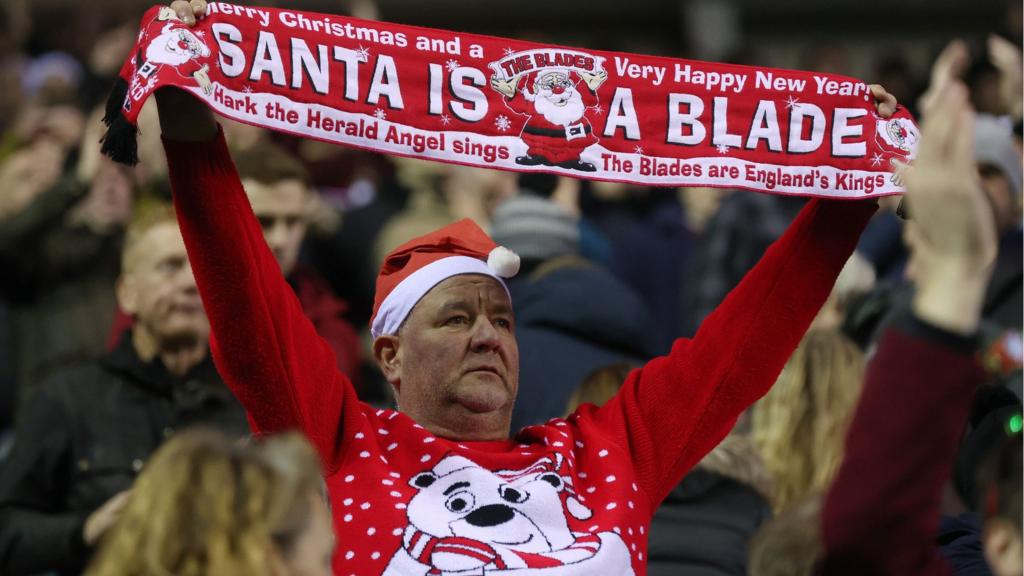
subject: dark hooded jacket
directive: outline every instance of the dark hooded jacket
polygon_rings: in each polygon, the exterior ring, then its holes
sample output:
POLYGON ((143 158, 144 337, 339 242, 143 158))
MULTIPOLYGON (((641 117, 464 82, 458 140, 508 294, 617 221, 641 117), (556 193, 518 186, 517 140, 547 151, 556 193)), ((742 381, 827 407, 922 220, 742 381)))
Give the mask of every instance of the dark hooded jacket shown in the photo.
POLYGON ((748 543, 761 525, 773 516, 767 496, 769 479, 759 455, 745 437, 730 435, 678 484, 657 509, 650 528, 648 576, 741 576, 745 576, 748 543))
POLYGON ((655 354, 656 346, 650 330, 652 323, 650 314, 636 294, 605 270, 577 256, 566 256, 547 261, 526 277, 509 284, 516 317, 516 329, 520 358, 519 393, 512 419, 513 430, 563 415, 570 395, 585 377, 596 369, 619 363, 633 363, 640 365, 655 354))

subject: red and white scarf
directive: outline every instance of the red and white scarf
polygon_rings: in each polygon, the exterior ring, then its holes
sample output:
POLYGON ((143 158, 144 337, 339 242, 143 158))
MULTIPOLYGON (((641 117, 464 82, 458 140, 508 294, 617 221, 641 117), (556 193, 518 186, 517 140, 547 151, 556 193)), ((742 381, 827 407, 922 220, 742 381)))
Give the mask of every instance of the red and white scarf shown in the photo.
POLYGON ((108 104, 104 151, 119 161, 135 162, 135 124, 143 102, 161 86, 177 86, 192 92, 216 112, 234 120, 307 137, 391 154, 507 170, 534 171, 644 185, 737 187, 770 193, 849 198, 898 194, 903 190, 892 174, 892 160, 910 160, 919 134, 913 120, 903 109, 887 121, 877 116, 866 83, 845 76, 580 49, 275 8, 245 7, 213 1, 206 16, 193 28, 185 27, 168 7, 152 7, 142 19, 137 45, 121 70, 121 79, 108 104))
POLYGON ((410 537, 406 539, 405 549, 411 557, 423 564, 432 567, 426 574, 437 575, 444 571, 436 565, 440 556, 464 557, 474 564, 481 566, 493 564, 496 569, 503 570, 511 568, 547 568, 577 563, 593 556, 600 548, 600 537, 592 534, 578 535, 573 543, 564 549, 547 553, 529 553, 502 547, 498 549, 482 541, 463 537, 435 537, 417 530, 412 530, 410 537))

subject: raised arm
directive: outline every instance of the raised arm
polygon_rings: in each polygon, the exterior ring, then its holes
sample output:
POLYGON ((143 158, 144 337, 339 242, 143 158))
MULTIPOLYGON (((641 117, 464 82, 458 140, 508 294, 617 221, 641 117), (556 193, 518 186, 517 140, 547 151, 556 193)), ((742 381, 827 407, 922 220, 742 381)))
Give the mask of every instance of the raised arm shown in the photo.
POLYGON ((951 571, 935 550, 934 537, 938 529, 943 486, 948 478, 976 388, 985 376, 975 360, 973 342, 996 249, 993 216, 977 178, 972 149, 972 114, 967 103, 966 88, 949 80, 931 90, 933 96, 915 166, 906 179, 912 222, 908 223, 916 291, 912 305, 912 316, 882 337, 848 435, 844 461, 825 501, 822 522, 825 557, 823 575, 878 573, 918 575, 947 574, 951 571))
POLYGON ((212 327, 211 349, 220 373, 247 410, 257 433, 269 433, 299 427, 317 448, 329 473, 340 460, 344 428, 359 416, 359 405, 351 382, 337 370, 332 351, 305 316, 298 301, 283 276, 249 204, 223 138, 207 107, 187 93, 174 89, 163 89, 156 94, 177 215, 199 290, 212 327))
MULTIPOLYGON (((855 248, 860 234, 878 207, 874 200, 850 201, 815 199, 810 200, 780 239, 771 245, 758 263, 703 322, 692 340, 678 339, 667 356, 657 358, 630 375, 617 396, 591 416, 612 441, 619 441, 632 459, 640 483, 654 506, 659 503, 687 472, 730 431, 740 413, 768 391, 830 293, 840 271, 855 248)), ((870 86, 879 116, 890 117, 896 110, 896 100, 879 85, 870 86)))
POLYGON ((855 247, 859 234, 876 208, 875 202, 844 202, 815 199, 808 203, 784 235, 768 249, 762 259, 704 322, 692 340, 678 339, 668 356, 656 358, 630 375, 619 394, 595 415, 613 434, 626 436, 639 479, 654 504, 660 501, 685 473, 729 432, 740 412, 768 391, 830 292, 839 271, 855 247))

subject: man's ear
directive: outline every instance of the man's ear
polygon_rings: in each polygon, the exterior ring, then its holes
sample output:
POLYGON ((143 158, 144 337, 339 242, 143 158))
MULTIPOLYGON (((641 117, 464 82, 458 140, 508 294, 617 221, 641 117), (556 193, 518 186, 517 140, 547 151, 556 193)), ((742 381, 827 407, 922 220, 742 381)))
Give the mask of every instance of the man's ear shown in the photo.
POLYGON ((398 393, 401 380, 401 360, 399 352, 400 338, 398 335, 383 335, 378 337, 374 340, 372 345, 374 357, 386 379, 395 389, 396 394, 398 393))
POLYGON ((983 546, 985 558, 993 570, 993 574, 1019 574, 1021 567, 1021 536, 1011 523, 1001 518, 992 518, 985 523, 983 534, 983 546))
POLYGON ((123 274, 117 278, 115 285, 115 293, 118 304, 121 310, 132 317, 137 312, 138 302, 138 289, 132 278, 128 275, 123 274))

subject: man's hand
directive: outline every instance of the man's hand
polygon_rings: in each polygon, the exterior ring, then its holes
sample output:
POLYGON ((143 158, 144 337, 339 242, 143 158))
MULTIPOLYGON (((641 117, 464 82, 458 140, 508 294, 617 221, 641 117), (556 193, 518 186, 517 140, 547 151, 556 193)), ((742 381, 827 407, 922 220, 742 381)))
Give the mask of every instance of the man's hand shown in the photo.
MULTIPOLYGON (((172 87, 164 87, 155 92, 158 112, 163 136, 167 139, 186 142, 204 142, 213 139, 217 132, 217 125, 212 113, 203 103, 186 91, 172 87)), ((197 19, 205 15, 207 11, 207 0, 174 0, 170 6, 180 20, 189 26, 194 26, 197 19)), ((202 69, 201 76, 205 77, 207 86, 203 85, 203 78, 195 77, 205 91, 210 83, 202 69)))
POLYGON ((969 56, 966 44, 960 40, 955 40, 946 46, 936 59, 932 67, 929 87, 920 98, 918 103, 922 116, 927 116, 930 110, 935 104, 938 94, 949 85, 956 82, 968 64, 969 56))
POLYGON ((61 176, 65 155, 64 149, 54 138, 42 138, 11 155, 0 167, 0 219, 19 212, 41 194, 54 185, 61 176))
POLYGON ((593 73, 581 72, 577 72, 592 92, 596 92, 601 85, 607 80, 607 72, 604 70, 600 70, 593 73))
POLYGON ((122 227, 132 215, 132 175, 130 169, 105 157, 99 157, 92 177, 83 181, 89 185, 89 192, 67 213, 67 220, 70 224, 86 226, 98 235, 107 235, 122 227))
POLYGON ((1006 112, 1016 120, 1020 121, 1024 113, 1024 101, 1021 97, 1022 90, 1024 90, 1024 72, 1022 72, 1022 54, 1021 49, 1011 42, 1003 38, 993 34, 988 39, 989 58, 999 72, 1000 80, 1000 92, 1003 99, 1006 112))
POLYGON ((922 127, 922 137, 914 164, 905 174, 907 197, 914 219, 906 230, 907 241, 912 250, 910 270, 917 285, 913 308, 918 317, 944 329, 963 334, 973 333, 977 327, 984 295, 996 251, 994 216, 980 183, 973 155, 973 111, 970 107, 966 87, 954 79, 959 60, 952 58, 946 60, 937 76, 943 86, 930 88, 929 108, 922 127))
POLYGON ((502 94, 507 98, 512 98, 516 91, 521 75, 517 75, 506 81, 500 78, 497 75, 493 75, 490 80, 490 84, 492 88, 502 94))
POLYGON ((877 114, 883 118, 889 118, 894 114, 898 106, 897 98, 886 91, 884 87, 878 84, 870 84, 868 88, 873 98, 877 114))
POLYGON ((97 544, 99 540, 118 520, 131 492, 129 489, 115 495, 89 516, 83 528, 83 540, 88 546, 93 547, 97 544))
POLYGON ((207 0, 174 0, 170 5, 177 15, 179 19, 189 26, 195 25, 197 19, 205 15, 207 11, 207 0))

